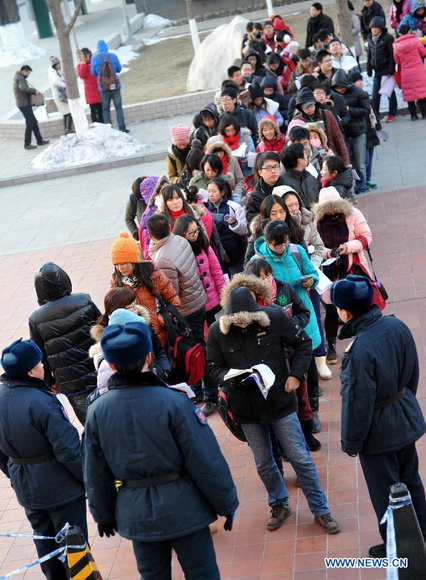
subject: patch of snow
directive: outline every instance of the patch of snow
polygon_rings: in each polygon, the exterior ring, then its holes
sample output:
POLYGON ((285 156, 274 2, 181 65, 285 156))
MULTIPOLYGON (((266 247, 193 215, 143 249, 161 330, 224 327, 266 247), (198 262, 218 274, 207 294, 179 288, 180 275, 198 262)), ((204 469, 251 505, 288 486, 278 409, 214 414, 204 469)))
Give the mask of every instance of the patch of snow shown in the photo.
POLYGON ((170 26, 174 24, 175 24, 175 22, 171 20, 167 19, 155 14, 149 14, 147 15, 146 15, 143 21, 143 28, 150 28, 162 26, 170 26))
POLYGON ((116 54, 118 57, 122 66, 121 74, 122 73, 128 72, 129 69, 125 66, 133 59, 138 58, 138 54, 132 50, 132 45, 121 46, 117 50, 112 50, 109 52, 116 54))
POLYGON ((62 136, 59 140, 48 147, 31 161, 33 168, 40 170, 50 170, 84 165, 90 163, 95 163, 116 158, 128 157, 149 148, 149 145, 137 141, 125 133, 114 129, 110 125, 95 123, 80 136, 73 134, 62 136))
POLYGON ((45 54, 45 50, 29 42, 25 34, 22 22, 17 22, 0 27, 0 67, 7 67, 16 64, 23 64, 24 62, 39 58, 45 54))
MULTIPOLYGON (((373 85, 373 77, 368 77, 367 72, 362 72, 363 79, 364 89, 371 97, 372 93, 373 85)), ((395 87, 395 92, 397 99, 398 109, 403 109, 407 108, 407 105, 403 99, 401 90, 399 87, 395 87)), ((384 96, 382 96, 380 104, 380 112, 388 112, 389 108, 389 100, 384 96)))

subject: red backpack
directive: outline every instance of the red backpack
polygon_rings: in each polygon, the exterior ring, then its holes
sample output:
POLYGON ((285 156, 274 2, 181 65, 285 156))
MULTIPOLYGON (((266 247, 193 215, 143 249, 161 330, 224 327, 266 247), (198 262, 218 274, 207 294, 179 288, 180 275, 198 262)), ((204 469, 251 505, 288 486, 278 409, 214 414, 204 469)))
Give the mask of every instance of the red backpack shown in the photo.
POLYGON ((166 327, 168 348, 167 350, 171 366, 172 376, 171 383, 186 382, 189 386, 194 385, 200 381, 204 376, 205 364, 205 354, 203 345, 198 341, 184 318, 179 312, 176 307, 170 304, 166 304, 161 300, 161 307, 159 314, 163 317, 166 327))

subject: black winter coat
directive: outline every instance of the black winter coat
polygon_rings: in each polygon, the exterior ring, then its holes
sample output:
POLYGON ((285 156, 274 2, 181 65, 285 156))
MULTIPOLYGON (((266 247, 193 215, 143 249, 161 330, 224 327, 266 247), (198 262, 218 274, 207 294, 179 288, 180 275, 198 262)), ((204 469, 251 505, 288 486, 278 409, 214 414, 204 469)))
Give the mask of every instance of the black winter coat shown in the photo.
POLYGON ((61 404, 44 381, 26 376, 20 377, 10 377, 4 374, 0 377, 0 462, 4 471, 8 473, 20 504, 26 508, 37 510, 53 509, 71 502, 84 495, 80 442, 77 430, 71 425, 61 404), (31 458, 40 456, 50 454, 52 458, 42 462, 28 465, 13 464, 7 461, 8 457, 19 458, 31 458))
POLYGON ((368 124, 368 120, 370 112, 370 102, 368 93, 360 88, 355 86, 350 82, 346 73, 340 69, 334 74, 332 81, 332 87, 341 86, 345 86, 347 90, 343 95, 350 114, 350 120, 343 128, 345 137, 356 137, 367 132, 368 124))
POLYGON ((371 20, 375 17, 381 17, 385 23, 386 22, 386 18, 382 7, 379 3, 374 1, 371 7, 364 6, 361 12, 361 33, 364 40, 367 40, 368 36, 370 32, 370 24, 371 20))
POLYGON ((371 32, 368 38, 367 65, 367 74, 371 77, 373 70, 385 75, 394 74, 395 70, 395 63, 393 53, 393 46, 394 38, 388 32, 382 32, 376 43, 373 42, 371 32))
POLYGON ((317 179, 305 169, 301 171, 296 170, 285 170, 282 175, 283 180, 283 184, 292 187, 298 194, 302 201, 305 208, 310 209, 311 205, 318 202, 319 191, 319 187, 317 179))
POLYGON ((350 454, 364 453, 368 455, 394 451, 414 443, 424 434, 426 429, 422 411, 416 398, 419 376, 419 367, 416 347, 412 334, 405 324, 393 316, 383 316, 377 307, 373 306, 366 312, 346 323, 340 332, 339 339, 356 336, 343 355, 341 376, 342 416, 341 435, 343 451, 350 454), (407 392, 398 400, 381 408, 376 408, 377 404, 395 395, 405 386, 407 392))
POLYGON ((270 187, 261 177, 255 186, 254 190, 250 192, 246 206, 246 219, 249 224, 253 218, 260 213, 260 208, 261 204, 266 197, 271 194, 274 188, 280 185, 284 185, 284 182, 281 176, 280 176, 274 185, 270 187))
POLYGON ((116 521, 121 536, 142 541, 161 541, 188 535, 206 527, 219 516, 230 515, 238 506, 237 493, 227 464, 219 448, 217 441, 206 420, 186 395, 169 388, 152 372, 130 374, 115 373, 108 381, 109 391, 88 405, 83 445, 84 476, 90 510, 97 523, 108 523, 116 521), (173 472, 182 472, 182 477, 171 482, 145 488, 115 488, 115 480, 137 479, 167 475, 173 472))
POLYGON ((90 329, 101 314, 88 294, 71 294, 71 282, 67 274, 60 268, 54 264, 49 263, 41 268, 36 277, 35 284, 38 300, 41 306, 29 316, 30 337, 36 342, 43 352, 43 362, 45 366, 45 380, 50 384, 56 384, 60 392, 68 395, 86 391, 91 392, 96 386, 96 374, 93 363, 88 354, 88 350, 94 342, 90 335, 90 329))
POLYGON ((345 170, 330 181, 327 186, 332 186, 336 188, 342 198, 347 199, 350 197, 353 184, 353 177, 351 168, 344 169, 345 170))
MULTIPOLYGON (((287 393, 283 388, 289 375, 302 380, 312 358, 312 342, 305 332, 286 315, 280 306, 262 307, 269 320, 269 326, 266 327, 253 320, 245 330, 231 323, 228 333, 223 333, 220 326, 221 320, 217 321, 210 327, 207 342, 207 358, 206 373, 211 384, 223 384, 225 376, 230 369, 248 369, 257 364, 264 363, 275 373, 276 379, 266 399, 252 380, 244 382, 240 381, 245 375, 226 381, 229 391, 229 404, 233 414, 240 423, 268 423, 296 411, 297 406, 295 392, 287 393), (285 355, 285 346, 293 348, 295 353, 289 370, 285 355)), ((249 323, 250 313, 245 313, 249 323)))
POLYGON ((310 48, 313 44, 313 38, 315 34, 324 29, 329 31, 330 33, 334 34, 334 25, 333 21, 330 17, 322 13, 316 17, 309 17, 307 24, 307 33, 305 45, 305 48, 310 48))

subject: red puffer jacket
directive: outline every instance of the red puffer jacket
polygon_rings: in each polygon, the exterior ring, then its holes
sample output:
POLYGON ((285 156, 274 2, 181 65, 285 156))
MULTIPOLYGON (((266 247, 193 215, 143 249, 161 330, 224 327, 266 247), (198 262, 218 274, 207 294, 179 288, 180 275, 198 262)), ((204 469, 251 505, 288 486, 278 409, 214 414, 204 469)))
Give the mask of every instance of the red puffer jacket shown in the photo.
POLYGON ((80 78, 83 79, 85 95, 85 98, 88 105, 102 102, 97 82, 97 77, 91 74, 91 66, 90 62, 86 62, 77 64, 77 73, 80 78))

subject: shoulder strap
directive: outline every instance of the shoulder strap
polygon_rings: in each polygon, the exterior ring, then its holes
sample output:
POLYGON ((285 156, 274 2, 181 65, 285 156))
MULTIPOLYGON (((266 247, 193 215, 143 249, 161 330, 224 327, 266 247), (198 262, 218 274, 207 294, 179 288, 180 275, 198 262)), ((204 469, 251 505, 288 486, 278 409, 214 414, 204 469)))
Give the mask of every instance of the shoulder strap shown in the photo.
POLYGON ((368 245, 367 245, 365 249, 367 252, 371 266, 371 269, 375 280, 377 281, 377 277, 374 270, 373 261, 371 253, 371 251, 368 245))
POLYGON ((290 251, 293 258, 297 264, 301 272, 302 272, 302 262, 300 253, 296 245, 297 244, 290 243, 290 251))

